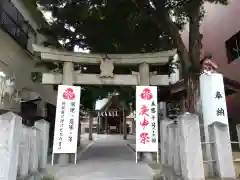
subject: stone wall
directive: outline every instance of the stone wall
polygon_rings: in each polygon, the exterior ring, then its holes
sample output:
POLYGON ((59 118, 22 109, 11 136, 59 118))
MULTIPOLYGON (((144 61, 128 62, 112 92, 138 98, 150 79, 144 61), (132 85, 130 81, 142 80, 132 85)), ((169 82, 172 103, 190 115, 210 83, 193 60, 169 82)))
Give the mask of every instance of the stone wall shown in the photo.
POLYGON ((49 123, 43 119, 36 122, 33 127, 28 127, 22 124, 22 117, 12 112, 3 112, 5 113, 0 115, 0 169, 0 180, 14 180, 18 179, 22 180, 45 169, 47 164, 48 139, 49 129, 49 123))
POLYGON ((170 167, 173 171, 175 176, 179 176, 184 179, 193 179, 200 180, 209 177, 208 173, 213 172, 210 176, 215 175, 219 178, 235 179, 236 175, 234 170, 232 154, 231 145, 228 127, 222 124, 214 123, 208 127, 210 142, 203 141, 200 135, 200 129, 199 118, 197 115, 186 113, 173 120, 167 119, 160 120, 160 132, 161 154, 161 164, 165 167, 170 167), (203 150, 205 149, 206 145, 210 145, 210 149, 212 157, 212 159, 207 159, 206 154, 203 150), (212 170, 208 169, 211 167, 212 170), (206 165, 211 164, 211 166, 206 165))

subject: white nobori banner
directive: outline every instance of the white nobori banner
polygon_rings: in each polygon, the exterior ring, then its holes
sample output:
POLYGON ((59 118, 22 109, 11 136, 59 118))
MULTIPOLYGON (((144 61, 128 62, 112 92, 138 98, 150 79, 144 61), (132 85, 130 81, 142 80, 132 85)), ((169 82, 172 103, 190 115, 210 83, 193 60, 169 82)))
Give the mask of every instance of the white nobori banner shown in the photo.
POLYGON ((81 88, 77 86, 72 86, 60 85, 58 86, 57 105, 56 110, 55 125, 54 138, 53 149, 53 153, 76 153, 77 149, 78 128, 79 122, 79 114, 80 100, 81 88))
POLYGON ((157 113, 158 108, 157 99, 157 87, 155 86, 137 86, 136 89, 136 151, 139 152, 158 152, 158 111, 157 113))

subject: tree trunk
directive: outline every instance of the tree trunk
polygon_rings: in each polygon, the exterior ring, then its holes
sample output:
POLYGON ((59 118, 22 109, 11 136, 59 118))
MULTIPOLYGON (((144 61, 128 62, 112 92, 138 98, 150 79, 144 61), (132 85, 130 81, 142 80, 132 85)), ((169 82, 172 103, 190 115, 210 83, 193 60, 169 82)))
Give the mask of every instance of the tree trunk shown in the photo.
POLYGON ((202 2, 203 1, 199 0, 198 3, 191 1, 195 4, 195 8, 191 8, 190 12, 189 13, 189 59, 192 65, 191 69, 189 69, 189 74, 186 81, 187 81, 187 110, 192 113, 199 113, 199 99, 200 93, 199 86, 199 75, 201 67, 200 64, 200 54, 202 46, 202 36, 200 32, 200 11, 202 3, 202 2))
POLYGON ((198 105, 199 99, 199 83, 200 61, 201 39, 201 35, 199 31, 199 23, 195 17, 194 20, 190 21, 190 30, 192 30, 189 34, 189 51, 187 51, 187 49, 183 41, 179 32, 172 21, 169 19, 168 27, 169 31, 168 31, 171 36, 174 40, 177 46, 181 61, 181 65, 185 65, 182 68, 182 69, 184 73, 182 74, 185 80, 185 84, 187 87, 186 89, 187 93, 186 106, 186 110, 187 112, 196 113, 199 111, 198 105))
POLYGON ((195 73, 190 73, 187 79, 187 98, 186 107, 186 111, 192 113, 198 113, 199 109, 198 105, 200 92, 199 89, 199 75, 195 73))

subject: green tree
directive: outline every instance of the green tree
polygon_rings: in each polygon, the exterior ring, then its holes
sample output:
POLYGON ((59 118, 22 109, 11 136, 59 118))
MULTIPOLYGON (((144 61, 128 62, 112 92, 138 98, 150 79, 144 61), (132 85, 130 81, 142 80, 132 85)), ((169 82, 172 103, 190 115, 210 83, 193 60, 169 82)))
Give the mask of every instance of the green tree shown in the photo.
POLYGON ((51 11, 55 21, 51 24, 50 29, 41 29, 42 32, 51 33, 60 40, 68 40, 64 47, 69 50, 73 50, 74 46, 77 45, 83 49, 87 48, 93 53, 129 53, 150 52, 154 52, 162 50, 168 50, 173 48, 173 42, 166 33, 153 22, 149 21, 149 18, 139 10, 133 2, 128 0, 74 0, 37 0, 37 2, 43 6, 47 11, 51 11))
MULTIPOLYGON (((198 96, 196 89, 198 89, 198 77, 200 70, 200 51, 202 47, 201 43, 202 35, 199 30, 201 20, 205 14, 203 6, 205 2, 227 4, 227 0, 37 0, 37 2, 45 8, 45 10, 51 11, 55 21, 51 24, 50 29, 41 29, 43 33, 52 34, 60 40, 67 41, 63 47, 72 51, 75 44, 84 49, 86 48, 91 50, 91 52, 106 53, 134 53, 153 52, 177 48, 180 58, 182 68, 188 89, 188 111, 195 112, 195 106, 198 96), (181 37, 181 29, 188 23, 189 25, 189 47, 186 47, 181 37)), ((96 91, 89 88, 87 92, 95 93, 96 91)), ((119 88, 109 88, 115 91, 120 91, 119 88)))

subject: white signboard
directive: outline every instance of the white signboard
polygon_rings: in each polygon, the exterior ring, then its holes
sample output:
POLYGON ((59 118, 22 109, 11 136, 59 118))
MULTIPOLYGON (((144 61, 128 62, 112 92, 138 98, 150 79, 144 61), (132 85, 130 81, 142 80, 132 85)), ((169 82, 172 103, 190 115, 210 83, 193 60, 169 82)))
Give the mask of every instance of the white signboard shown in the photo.
POLYGON ((200 93, 202 105, 202 111, 205 125, 209 125, 215 122, 220 122, 220 123, 228 125, 228 116, 227 111, 225 94, 223 78, 222 74, 217 73, 207 74, 203 73, 200 77, 200 93))
POLYGON ((60 85, 58 86, 57 105, 56 109, 55 126, 54 138, 53 149, 53 153, 76 153, 77 149, 78 128, 79 120, 80 95, 81 88, 76 86, 72 86, 60 85))
POLYGON ((158 110, 157 97, 157 87, 155 86, 137 86, 136 89, 136 152, 158 152, 158 115, 157 108, 158 110))

